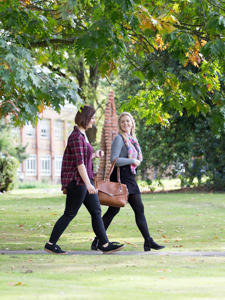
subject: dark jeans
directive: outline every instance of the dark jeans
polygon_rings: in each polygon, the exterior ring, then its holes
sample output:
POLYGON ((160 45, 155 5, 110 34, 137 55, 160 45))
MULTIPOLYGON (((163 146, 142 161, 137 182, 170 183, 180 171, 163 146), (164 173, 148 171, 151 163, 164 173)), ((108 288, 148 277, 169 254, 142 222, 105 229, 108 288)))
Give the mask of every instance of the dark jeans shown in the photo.
MULTIPOLYGON (((145 240, 151 239, 150 238, 150 236, 148 228, 146 219, 144 213, 144 206, 140 194, 130 194, 128 198, 128 201, 132 208, 134 212, 137 226, 145 240)), ((105 228, 107 231, 107 229, 115 216, 115 215, 119 213, 120 209, 119 207, 109 207, 102 218, 104 223, 105 228)))
POLYGON ((54 244, 56 244, 58 240, 67 227, 71 221, 76 215, 82 204, 83 203, 86 207, 91 216, 92 221, 92 225, 94 232, 99 238, 101 243, 104 244, 108 242, 108 240, 104 226, 101 216, 101 209, 98 197, 96 194, 89 194, 85 185, 76 185, 76 181, 73 181, 68 185, 67 190, 66 205, 64 213, 58 220, 55 225, 52 231, 49 241, 54 244))

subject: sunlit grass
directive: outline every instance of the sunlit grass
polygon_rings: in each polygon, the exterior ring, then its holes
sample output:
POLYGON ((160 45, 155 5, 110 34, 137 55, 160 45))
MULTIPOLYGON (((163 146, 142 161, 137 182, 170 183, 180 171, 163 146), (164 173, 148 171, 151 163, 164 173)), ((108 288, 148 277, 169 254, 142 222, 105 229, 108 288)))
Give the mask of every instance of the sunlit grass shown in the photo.
MULTIPOLYGON (((7 300, 28 299, 101 299, 108 300, 120 299, 124 300, 149 299, 224 299, 225 290, 224 283, 225 272, 224 267, 224 257, 154 256, 142 253, 145 255, 89 255, 64 256, 44 255, 0 255, 0 281, 1 299, 7 300)), ((164 252, 211 251, 225 251, 225 193, 164 193, 143 195, 146 216, 151 234, 157 242, 166 245, 164 252)), ((19 250, 29 249, 42 250, 45 243, 48 239, 55 222, 63 212, 65 203, 65 197, 58 188, 37 189, 28 190, 16 190, 9 193, 0 195, 0 249, 19 250)), ((128 203, 115 218, 108 231, 109 239, 126 243, 125 251, 143 251, 143 239, 136 226, 133 212, 128 203)), ((59 241, 60 246, 66 250, 89 250, 92 239, 94 235, 91 226, 90 216, 83 206, 77 216, 71 223, 59 241)), ((102 207, 103 213, 107 207, 102 207)))

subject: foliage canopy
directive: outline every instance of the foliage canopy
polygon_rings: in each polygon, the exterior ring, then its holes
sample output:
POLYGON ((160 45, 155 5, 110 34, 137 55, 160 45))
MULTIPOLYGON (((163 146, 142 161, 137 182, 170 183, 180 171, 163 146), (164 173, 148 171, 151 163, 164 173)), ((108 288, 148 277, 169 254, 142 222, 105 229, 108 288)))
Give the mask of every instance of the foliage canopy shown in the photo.
POLYGON ((224 72, 225 62, 224 58, 225 48, 224 34, 225 30, 224 1, 204 0, 157 1, 129 0, 86 0, 82 1, 72 0, 53 1, 29 0, 8 0, 0 2, 0 75, 1 81, 0 96, 1 114, 5 115, 10 112, 14 112, 15 120, 20 121, 26 119, 31 119, 47 105, 57 109, 67 100, 79 104, 80 100, 77 94, 77 87, 70 75, 65 58, 71 54, 84 57, 87 64, 92 65, 103 76, 109 76, 112 72, 116 73, 122 61, 127 61, 137 76, 148 83, 147 88, 124 104, 124 109, 136 109, 142 117, 153 123, 158 122, 165 124, 169 116, 169 109, 174 108, 182 114, 184 107, 189 113, 196 114, 200 112, 207 113, 211 108, 212 103, 221 108, 220 114, 224 115, 224 72))

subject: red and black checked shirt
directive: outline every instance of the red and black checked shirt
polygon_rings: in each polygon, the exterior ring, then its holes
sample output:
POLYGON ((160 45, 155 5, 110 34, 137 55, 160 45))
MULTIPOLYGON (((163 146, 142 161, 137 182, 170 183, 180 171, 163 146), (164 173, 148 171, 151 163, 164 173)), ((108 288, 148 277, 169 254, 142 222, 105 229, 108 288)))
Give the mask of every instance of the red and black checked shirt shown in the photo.
POLYGON ((75 125, 73 132, 69 136, 67 144, 63 157, 61 173, 61 178, 62 190, 68 186, 71 181, 75 180, 77 185, 85 185, 78 171, 78 165, 84 164, 87 170, 88 177, 91 179, 94 179, 92 160, 93 147, 88 143, 87 143, 84 136, 75 125))

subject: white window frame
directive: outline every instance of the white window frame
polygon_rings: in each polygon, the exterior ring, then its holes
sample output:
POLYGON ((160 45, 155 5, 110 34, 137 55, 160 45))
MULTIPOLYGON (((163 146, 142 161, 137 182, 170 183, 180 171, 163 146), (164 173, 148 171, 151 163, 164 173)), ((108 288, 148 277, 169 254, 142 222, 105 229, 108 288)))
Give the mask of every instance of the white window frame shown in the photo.
POLYGON ((59 140, 62 140, 64 135, 64 122, 61 120, 55 120, 54 123, 54 137, 59 140))
POLYGON ((36 134, 35 127, 32 127, 34 126, 30 123, 29 123, 25 125, 25 135, 28 137, 35 137, 36 134))
POLYGON ((40 138, 45 139, 49 139, 50 137, 50 119, 42 119, 44 120, 40 120, 40 127, 39 125, 40 131, 40 138))
POLYGON ((36 156, 35 154, 31 154, 25 161, 26 162, 25 164, 25 168, 26 176, 36 176, 37 170, 37 161, 36 156))
POLYGON ((61 156, 55 156, 55 174, 56 176, 60 176, 61 174, 62 160, 63 157, 61 156))
POLYGON ((50 155, 43 155, 45 156, 40 156, 40 160, 41 172, 40 172, 42 176, 50 176, 51 174, 51 159, 50 155))

